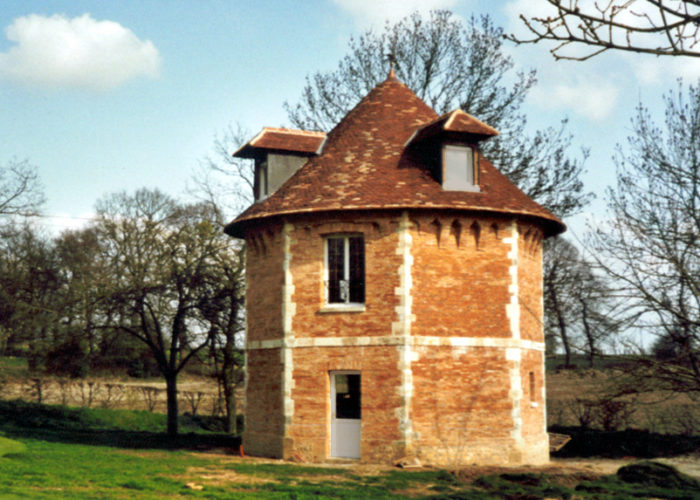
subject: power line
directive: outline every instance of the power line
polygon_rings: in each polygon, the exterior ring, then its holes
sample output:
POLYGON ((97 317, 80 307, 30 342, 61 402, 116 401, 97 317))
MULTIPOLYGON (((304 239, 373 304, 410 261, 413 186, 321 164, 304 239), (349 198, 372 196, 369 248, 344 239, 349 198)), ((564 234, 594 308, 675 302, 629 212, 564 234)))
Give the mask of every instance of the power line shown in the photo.
POLYGON ((96 221, 100 220, 96 217, 85 217, 65 215, 49 214, 18 213, 20 214, 7 214, 8 217, 19 217, 32 218, 55 219, 68 219, 75 220, 96 221))

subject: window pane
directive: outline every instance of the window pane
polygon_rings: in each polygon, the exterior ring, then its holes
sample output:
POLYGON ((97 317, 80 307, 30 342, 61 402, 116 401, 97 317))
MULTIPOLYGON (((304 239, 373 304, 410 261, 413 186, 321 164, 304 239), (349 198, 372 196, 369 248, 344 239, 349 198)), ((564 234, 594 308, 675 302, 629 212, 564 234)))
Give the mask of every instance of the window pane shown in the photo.
POLYGON ((443 187, 448 190, 459 190, 474 185, 474 174, 472 149, 468 147, 458 146, 444 146, 444 172, 443 187))
POLYGON ((354 374, 340 375, 338 374, 335 379, 336 387, 336 418, 347 419, 361 419, 360 374, 354 374))
POLYGON ((261 171, 262 175, 262 183, 261 181, 262 188, 262 192, 263 196, 267 196, 268 194, 268 165, 266 161, 265 163, 263 163, 261 171))
POLYGON ((350 302, 359 303, 364 303, 365 299, 365 270, 364 247, 364 241, 362 237, 351 237, 349 240, 349 246, 350 260, 349 264, 350 280, 350 302))
POLYGON ((255 174, 256 200, 262 199, 266 197, 268 193, 267 165, 267 161, 256 162, 255 174))
POLYGON ((340 283, 344 278, 344 238, 330 238, 327 240, 328 258, 327 266, 328 272, 328 303, 334 303, 345 302, 341 299, 340 292, 340 283))

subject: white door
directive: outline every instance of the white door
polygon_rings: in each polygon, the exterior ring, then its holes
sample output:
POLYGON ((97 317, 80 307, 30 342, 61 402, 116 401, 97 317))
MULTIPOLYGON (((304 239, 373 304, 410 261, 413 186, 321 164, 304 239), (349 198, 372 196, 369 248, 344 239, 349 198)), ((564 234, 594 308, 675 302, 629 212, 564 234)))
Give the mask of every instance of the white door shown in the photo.
POLYGON ((360 458, 361 454, 360 444, 361 440, 361 382, 360 373, 355 371, 339 371, 330 373, 331 379, 331 457, 360 458))

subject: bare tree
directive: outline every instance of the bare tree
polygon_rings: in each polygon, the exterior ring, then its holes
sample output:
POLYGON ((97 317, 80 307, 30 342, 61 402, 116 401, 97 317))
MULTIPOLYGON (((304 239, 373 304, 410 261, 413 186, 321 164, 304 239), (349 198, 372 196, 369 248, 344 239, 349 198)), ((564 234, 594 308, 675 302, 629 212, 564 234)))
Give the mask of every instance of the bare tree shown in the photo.
MULTIPOLYGON (((67 349, 65 359, 55 359, 67 368, 75 364, 71 358, 85 357, 86 364, 95 361, 101 332, 96 326, 101 322, 100 316, 102 312, 98 306, 100 294, 111 281, 109 271, 99 257, 100 245, 97 232, 94 227, 65 231, 54 240, 55 247, 64 284, 60 305, 64 334, 67 347, 74 346, 75 352, 67 349)), ((55 364, 60 371, 62 366, 55 364)), ((90 367, 84 366, 83 371, 90 367)))
POLYGON ((358 38, 350 38, 349 53, 342 58, 336 70, 324 73, 318 72, 308 77, 300 101, 296 104, 284 103, 290 119, 295 126, 311 130, 328 130, 335 126, 353 106, 387 76, 388 68, 386 54, 394 54, 397 77, 440 114, 459 107, 502 131, 518 126, 523 118, 519 109, 527 93, 536 82, 535 72, 513 74, 513 61, 501 49, 502 30, 494 25, 488 15, 477 19, 473 17, 465 24, 446 10, 431 11, 427 20, 417 12, 393 24, 387 23, 380 33, 369 29, 358 38), (512 79, 513 84, 506 86, 506 79, 512 79))
POLYGON ((193 176, 194 188, 190 190, 194 196, 210 206, 216 217, 215 223, 227 223, 236 215, 253 203, 253 173, 254 163, 250 160, 233 157, 236 150, 250 138, 250 132, 239 123, 229 124, 223 132, 215 137, 213 147, 213 152, 201 161, 198 169, 193 176))
POLYGON ((597 227, 593 234, 592 247, 599 255, 599 264, 619 283, 620 295, 630 303, 629 317, 635 327, 651 334, 672 339, 683 359, 683 363, 670 363, 646 357, 643 368, 644 380, 651 380, 665 388, 700 394, 700 87, 678 84, 678 90, 665 96, 665 122, 663 127, 657 126, 641 103, 632 121, 633 133, 628 139, 627 149, 620 147, 616 156, 617 170, 617 184, 607 194, 610 223, 597 227))
POLYGON ((177 378, 182 369, 210 343, 210 331, 207 319, 202 313, 202 305, 213 301, 212 294, 218 290, 210 285, 220 279, 222 258, 232 252, 229 239, 212 223, 209 207, 203 204, 183 205, 160 192, 142 189, 131 195, 119 193, 101 200, 97 204, 98 221, 96 225, 102 249, 102 256, 111 268, 111 284, 104 291, 102 306, 109 321, 105 326, 118 329, 131 335, 149 347, 166 382, 168 433, 174 436, 178 430, 177 378))
POLYGON ((27 160, 21 161, 12 159, 5 165, 0 165, 0 283, 0 339, 0 347, 4 350, 13 335, 17 335, 18 320, 27 309, 30 302, 36 305, 35 299, 27 289, 25 279, 30 277, 27 273, 27 263, 22 260, 21 255, 30 254, 35 257, 45 249, 45 241, 27 226, 16 226, 14 216, 35 215, 44 201, 43 191, 35 168, 27 160), (30 240, 35 240, 41 244, 32 250, 30 240))
POLYGON ((359 37, 350 39, 348 54, 342 58, 336 70, 328 72, 318 72, 308 77, 299 102, 295 104, 284 103, 293 126, 310 130, 328 130, 337 124, 369 91, 386 78, 388 70, 386 54, 394 54, 397 77, 439 113, 460 108, 499 130, 500 134, 483 145, 485 155, 505 174, 531 197, 562 217, 577 213, 591 199, 580 180, 587 151, 583 151, 580 159, 570 158, 567 152, 572 140, 564 120, 557 126, 529 133, 521 106, 527 94, 536 82, 535 72, 516 73, 512 59, 502 50, 503 31, 494 25, 488 16, 470 19, 465 23, 453 16, 450 11, 431 11, 428 19, 416 13, 393 24, 387 23, 381 32, 367 31, 359 37))
POLYGON ((576 285, 574 263, 578 257, 578 252, 573 245, 561 237, 545 240, 545 247, 544 251, 548 258, 544 260, 543 267, 544 308, 545 312, 545 335, 548 354, 553 354, 557 346, 562 346, 565 356, 564 367, 570 367, 572 356, 572 343, 571 339, 575 313, 574 314, 575 302, 573 298, 573 289, 576 285))
POLYGON ((64 284, 53 244, 50 238, 26 224, 5 231, 0 241, 0 324, 8 332, 6 341, 11 347, 23 344, 28 346, 30 368, 40 367, 46 354, 55 345, 53 340, 60 336, 60 309, 57 305, 64 284))
MULTIPOLYGON (((210 353, 220 391, 223 395, 226 432, 238 433, 236 417, 237 409, 235 391, 244 380, 245 353, 244 349, 245 337, 245 247, 242 242, 228 239, 230 250, 220 262, 221 274, 208 284, 211 292, 208 299, 200 304, 201 313, 208 323, 211 338, 210 353)), ((209 207, 210 221, 223 234, 223 227, 236 215, 253 202, 253 161, 232 157, 233 153, 248 139, 249 133, 240 125, 228 125, 222 135, 215 137, 213 154, 205 158, 193 179, 195 187, 191 192, 209 207)))
POLYGON ((552 10, 545 16, 527 17, 521 13, 520 18, 534 37, 527 39, 510 34, 506 37, 517 43, 537 43, 541 41, 551 41, 556 43, 550 51, 556 59, 586 60, 610 49, 660 55, 700 57, 700 3, 696 0, 603 0, 599 2, 572 0, 541 0, 540 5, 548 3, 552 10), (579 56, 569 49, 582 45, 589 47, 591 51, 579 56))
POLYGON ((19 161, 13 159, 4 166, 0 166, 0 215, 35 215, 39 207, 44 201, 43 190, 38 178, 36 167, 32 166, 27 160, 19 161))
POLYGON ((565 366, 572 366, 572 354, 581 352, 587 356, 589 366, 593 368, 595 359, 603 350, 603 344, 607 339, 616 334, 620 327, 620 303, 616 298, 611 285, 604 275, 598 273, 593 262, 589 261, 571 242, 561 236, 544 241, 547 258, 544 262, 543 271, 545 320, 545 332, 548 354, 552 354, 559 346, 563 348, 565 357, 565 366))
POLYGON ((214 372, 224 399, 224 411, 226 432, 234 434, 238 432, 236 417, 237 413, 236 389, 243 382, 245 361, 244 346, 245 323, 244 312, 244 293, 245 289, 244 268, 244 246, 229 242, 235 249, 222 255, 219 263, 220 273, 206 284, 211 288, 206 299, 199 304, 201 313, 208 323, 211 342, 211 357, 214 367, 214 372))

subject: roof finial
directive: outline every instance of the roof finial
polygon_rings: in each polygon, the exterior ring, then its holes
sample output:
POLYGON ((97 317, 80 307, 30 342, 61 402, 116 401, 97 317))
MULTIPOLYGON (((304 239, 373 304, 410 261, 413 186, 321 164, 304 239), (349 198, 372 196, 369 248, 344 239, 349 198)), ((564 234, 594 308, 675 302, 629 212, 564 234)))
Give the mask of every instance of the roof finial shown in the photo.
POLYGON ((388 60, 389 60, 390 64, 390 71, 388 77, 388 79, 393 78, 395 78, 395 73, 394 68, 396 61, 396 57, 394 53, 390 53, 386 55, 388 60))

